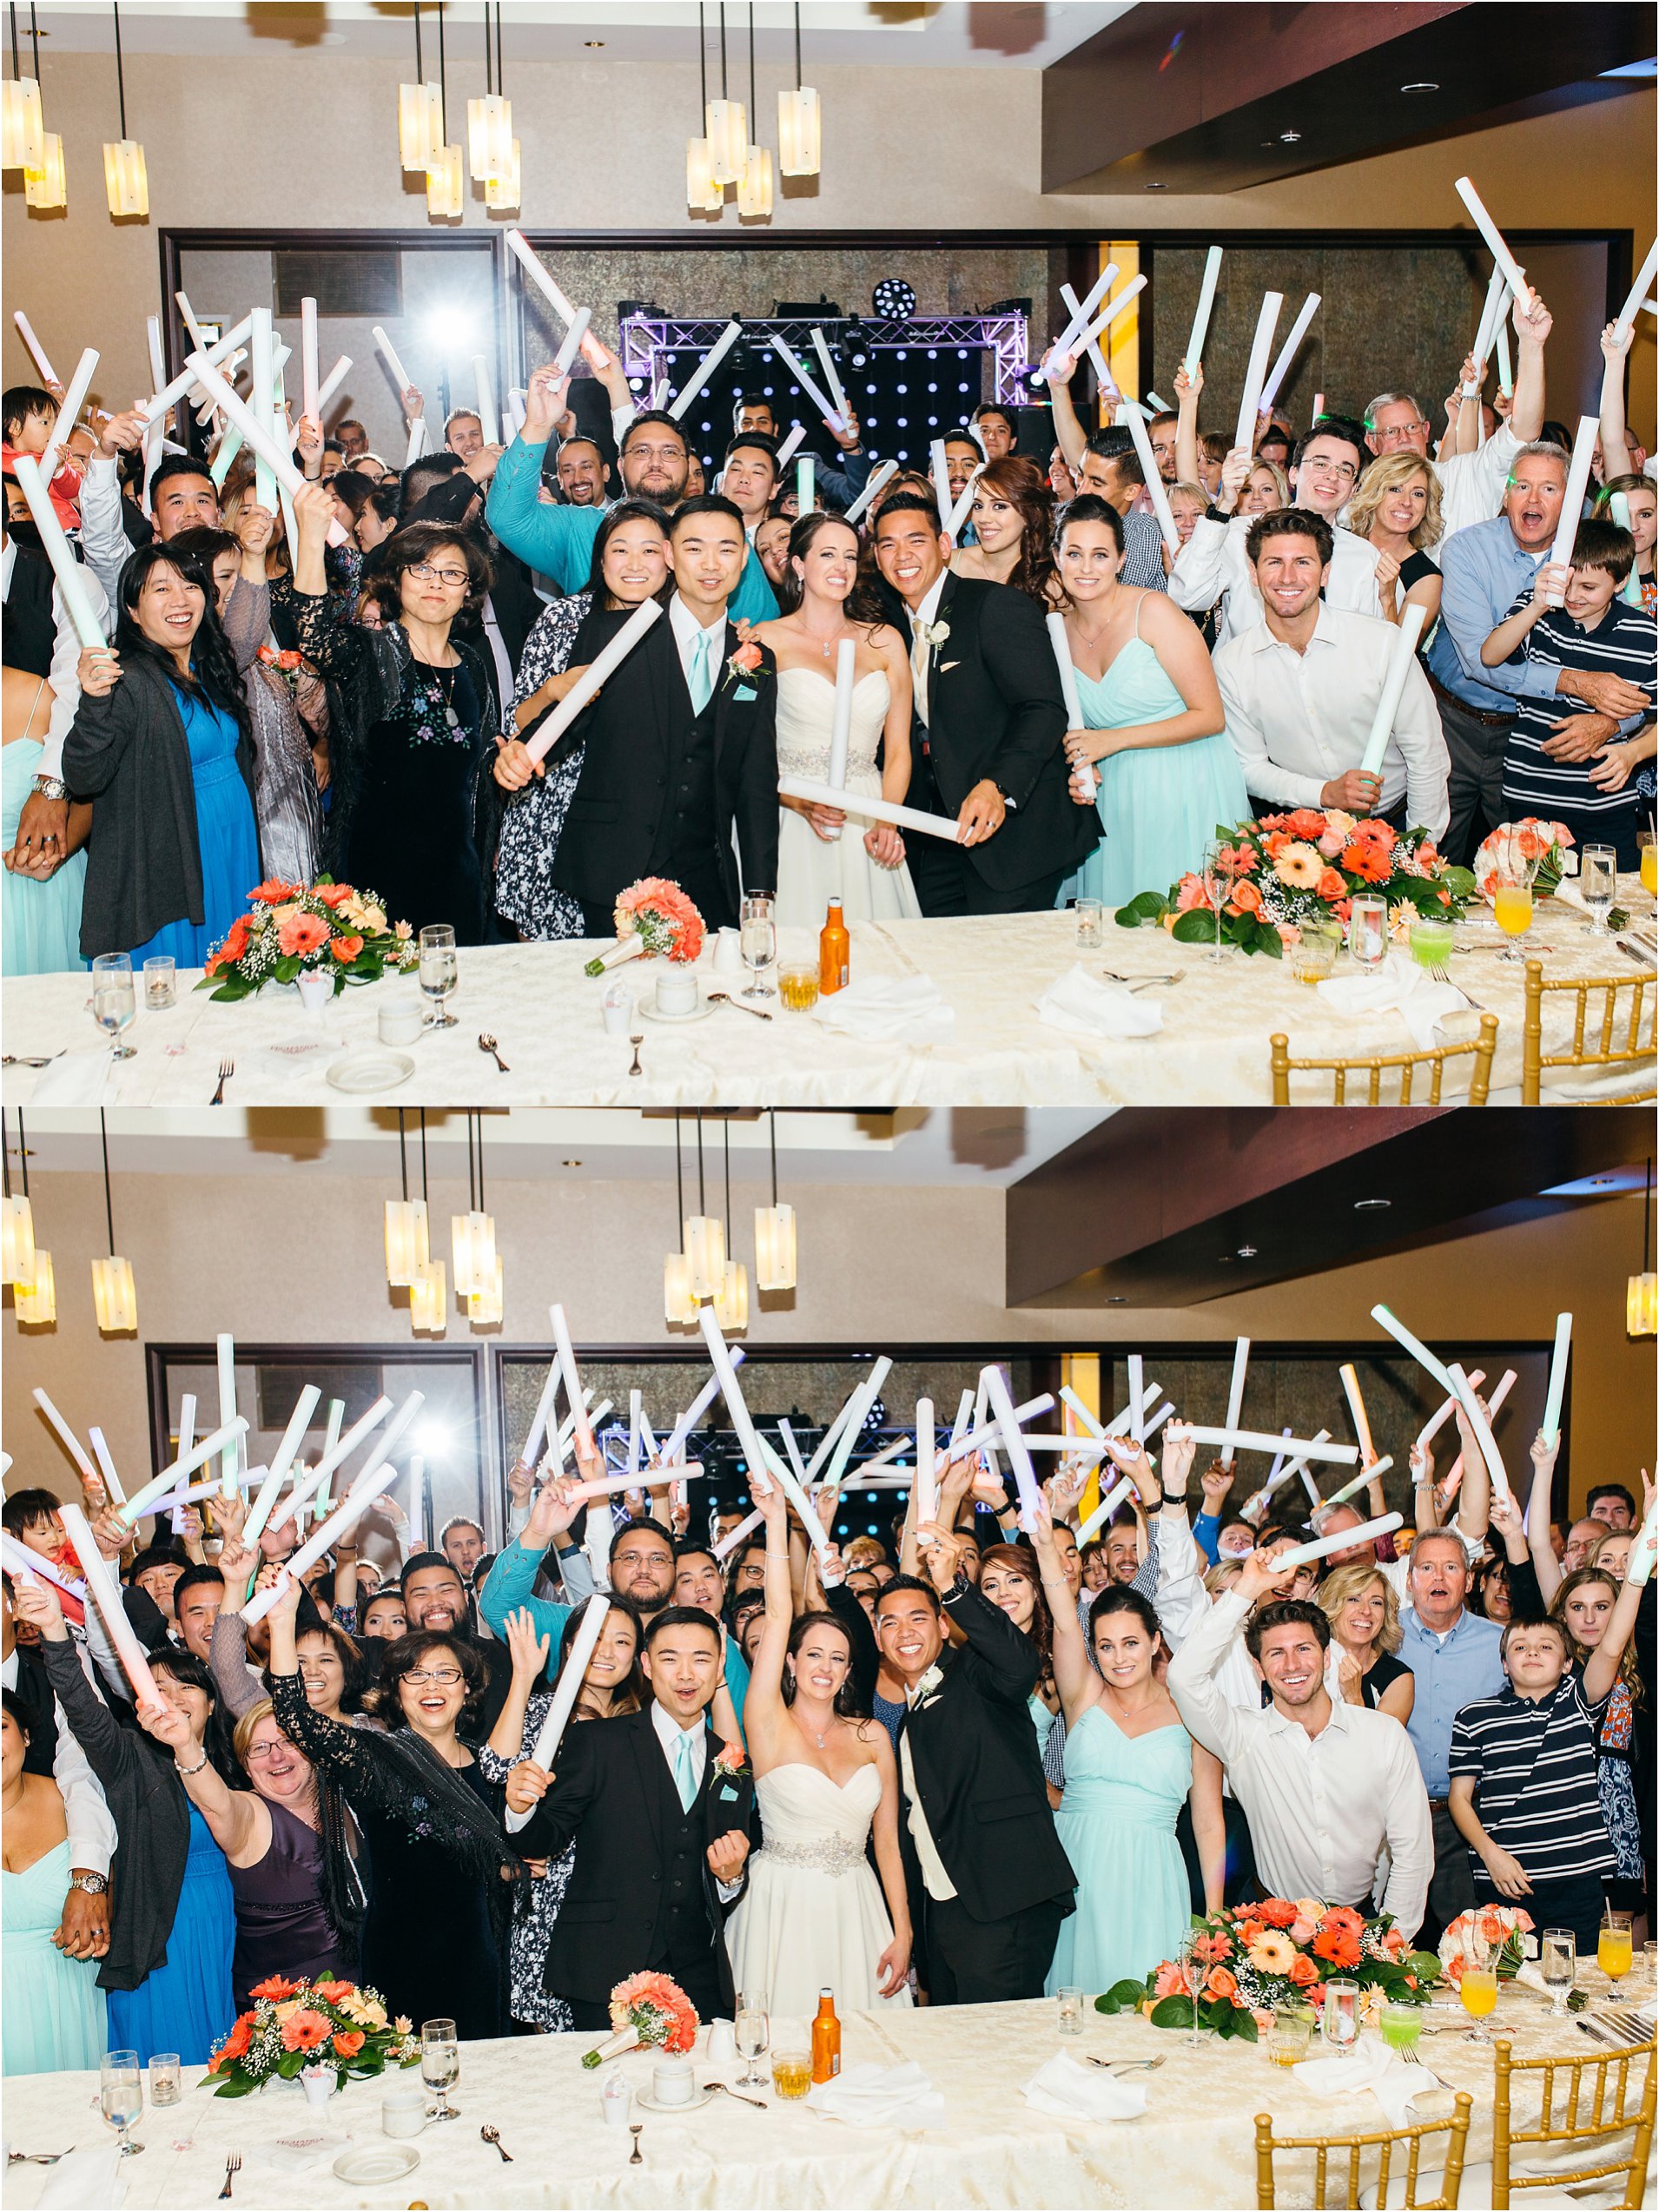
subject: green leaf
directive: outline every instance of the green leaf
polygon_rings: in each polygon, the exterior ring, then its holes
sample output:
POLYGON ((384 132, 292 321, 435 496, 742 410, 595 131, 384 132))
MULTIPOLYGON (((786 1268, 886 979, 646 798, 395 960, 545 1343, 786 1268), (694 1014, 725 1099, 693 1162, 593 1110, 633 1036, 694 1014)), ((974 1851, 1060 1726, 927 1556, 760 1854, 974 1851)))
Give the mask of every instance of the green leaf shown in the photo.
POLYGON ((1134 926, 1134 920, 1157 921, 1167 908, 1168 902, 1163 895, 1151 890, 1137 895, 1118 911, 1118 918, 1127 927, 1134 926))
POLYGON ((1284 949, 1283 942, 1277 929, 1271 922, 1259 922, 1255 923, 1256 939, 1254 949, 1275 960, 1282 959, 1284 949))
POLYGON ((1145 1984, 1124 1978, 1095 1999, 1095 2009, 1104 2014, 1110 2015, 1135 2011, 1144 2000, 1147 1994, 1145 1984))
MULTIPOLYGON (((1194 944, 1213 944, 1216 934, 1215 917, 1207 909, 1193 908, 1180 915, 1173 924, 1172 934, 1176 941, 1194 944)), ((1227 934, 1224 922, 1223 935, 1227 934)))
POLYGON ((216 2095, 222 2097, 240 2097, 250 2095, 258 2085, 250 2079, 245 2077, 228 2077, 220 2083, 215 2091, 216 2095))
POLYGON ((1173 1995, 1160 1999, 1153 2005, 1150 2017, 1152 2024, 1160 2028, 1191 2028, 1193 2023, 1193 2010, 1192 2001, 1187 1996, 1173 1995))
POLYGON ((1257 2039, 1257 2027, 1252 2012, 1247 2009, 1236 2008, 1229 2001, 1216 2002, 1206 2007, 1209 2020, 1220 2039, 1237 2039, 1254 2043, 1257 2039))

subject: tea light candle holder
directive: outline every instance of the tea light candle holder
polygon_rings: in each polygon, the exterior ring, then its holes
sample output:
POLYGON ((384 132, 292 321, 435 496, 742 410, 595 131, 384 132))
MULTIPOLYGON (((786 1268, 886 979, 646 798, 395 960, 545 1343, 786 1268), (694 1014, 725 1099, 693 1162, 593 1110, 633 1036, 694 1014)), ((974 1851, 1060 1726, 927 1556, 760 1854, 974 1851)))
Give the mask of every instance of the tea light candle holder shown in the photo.
POLYGON ((144 1003, 147 1009, 152 1011, 166 1011, 176 1006, 176 970, 174 956, 161 955, 147 958, 143 963, 144 1003))

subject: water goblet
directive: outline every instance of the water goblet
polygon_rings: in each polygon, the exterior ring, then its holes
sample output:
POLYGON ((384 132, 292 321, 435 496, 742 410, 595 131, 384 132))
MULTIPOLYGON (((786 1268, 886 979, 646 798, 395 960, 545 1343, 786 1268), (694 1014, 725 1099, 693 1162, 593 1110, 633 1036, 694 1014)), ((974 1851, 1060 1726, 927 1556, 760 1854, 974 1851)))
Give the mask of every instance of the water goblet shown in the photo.
POLYGON ((421 991, 435 1005, 426 1026, 437 1027, 458 1026, 457 1018, 446 1012, 446 1001, 457 990, 459 979, 455 933, 450 925, 427 925, 420 929, 419 941, 419 980, 421 991))
POLYGON ((1616 886, 1617 856, 1615 848, 1604 845, 1585 845, 1581 853, 1579 883, 1581 895, 1592 917, 1588 927, 1589 934, 1601 934, 1605 928, 1607 916, 1612 907, 1616 886))
POLYGON ((751 972, 750 982, 740 995, 750 1000, 776 996, 773 987, 763 981, 763 972, 776 961, 777 947, 774 901, 770 894, 750 894, 743 899, 740 912, 740 938, 743 960, 751 972))
POLYGON ((111 1058, 117 1062, 135 1054, 135 1048, 121 1044, 121 1034, 135 1019, 136 1007, 135 984, 130 954, 119 953, 96 956, 92 962, 92 1009, 95 1021, 115 1041, 111 1058))
POLYGON ((1557 2016, 1565 2013, 1568 1997, 1575 1984, 1576 1968, 1576 1944, 1572 1930, 1550 1929, 1543 1931, 1541 1940, 1541 1971, 1543 1982, 1551 1993, 1554 2010, 1557 2016))
POLYGON ((766 2077, 756 2063, 767 2049, 769 2038, 769 1992, 751 1990, 740 1993, 734 2020, 734 2037, 737 2050, 745 2061, 745 2069, 737 2086, 747 2089, 765 2088, 766 2077))
POLYGON ((132 2049, 107 2051, 100 2065, 100 2106, 103 2120, 118 2132, 119 2155, 123 2157, 140 2154, 145 2147, 131 2140, 129 2132, 141 2116, 143 2104, 142 2078, 137 2051, 132 2049))
POLYGON ((451 2018, 433 2018, 421 2023, 421 2070, 423 2083, 437 2096, 437 2107, 426 2116, 430 2121, 446 2122, 460 2116, 448 2101, 448 2093, 459 2078, 459 2057, 456 2023, 451 2018))

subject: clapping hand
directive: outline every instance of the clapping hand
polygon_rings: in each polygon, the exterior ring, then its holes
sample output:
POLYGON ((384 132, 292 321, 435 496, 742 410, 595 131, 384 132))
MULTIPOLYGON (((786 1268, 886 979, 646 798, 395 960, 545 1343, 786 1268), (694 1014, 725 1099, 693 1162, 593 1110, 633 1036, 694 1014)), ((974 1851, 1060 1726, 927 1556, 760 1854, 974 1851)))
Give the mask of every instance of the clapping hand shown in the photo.
POLYGON ((551 1638, 539 1632, 533 1616, 527 1607, 507 1614, 504 1627, 515 1679, 535 1680, 545 1673, 551 1648, 551 1638))

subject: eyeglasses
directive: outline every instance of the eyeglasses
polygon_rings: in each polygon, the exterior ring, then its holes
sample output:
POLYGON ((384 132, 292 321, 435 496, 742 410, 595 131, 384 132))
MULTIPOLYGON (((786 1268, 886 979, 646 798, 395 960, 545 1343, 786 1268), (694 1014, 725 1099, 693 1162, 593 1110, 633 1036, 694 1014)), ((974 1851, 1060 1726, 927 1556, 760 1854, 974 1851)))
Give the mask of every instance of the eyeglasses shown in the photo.
POLYGON ((1373 428, 1371 434, 1378 449, 1396 446, 1409 442, 1417 433, 1427 432, 1429 426, 1424 420, 1417 420, 1402 425, 1373 428))
POLYGON ((1303 463, 1303 469, 1309 472, 1317 472, 1350 482, 1356 480, 1358 472, 1354 465, 1339 463, 1319 457, 1308 457, 1303 463))
POLYGON ((462 1673, 459 1668, 449 1667, 429 1670, 417 1670, 410 1672, 402 1678, 410 1686, 420 1687, 434 1686, 444 1688, 452 1688, 462 1680, 462 1673))
POLYGON ((469 571, 465 569, 448 568, 440 569, 429 564, 413 564, 407 572, 423 582, 436 582, 453 589, 463 588, 469 583, 469 571))
POLYGON ((294 1755, 294 1746, 284 1741, 274 1741, 249 1746, 245 1757, 249 1763, 264 1762, 285 1755, 294 1755))

